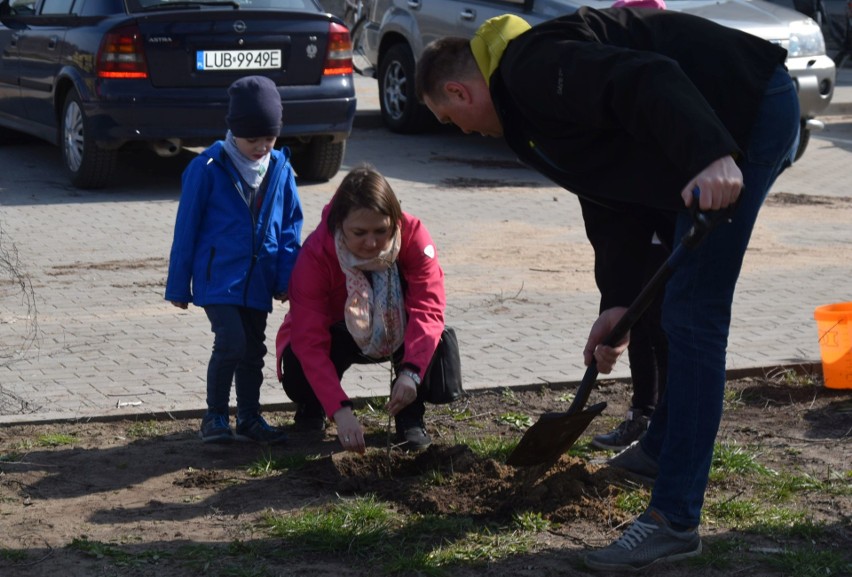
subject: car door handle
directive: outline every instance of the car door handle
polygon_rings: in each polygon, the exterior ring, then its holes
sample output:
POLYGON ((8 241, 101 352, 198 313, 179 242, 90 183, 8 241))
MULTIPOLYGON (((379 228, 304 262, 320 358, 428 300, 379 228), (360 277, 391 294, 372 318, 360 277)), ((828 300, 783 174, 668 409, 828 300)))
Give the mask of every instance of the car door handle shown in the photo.
POLYGON ((470 9, 464 9, 460 14, 460 19, 470 21, 475 20, 476 16, 476 12, 474 10, 470 9))
POLYGON ((421 8, 421 4, 420 0, 408 0, 407 5, 410 9, 414 10, 418 10, 421 8))
POLYGON ((49 38, 48 45, 48 49, 51 50, 55 50, 57 46, 59 38, 58 36, 54 35, 49 38))

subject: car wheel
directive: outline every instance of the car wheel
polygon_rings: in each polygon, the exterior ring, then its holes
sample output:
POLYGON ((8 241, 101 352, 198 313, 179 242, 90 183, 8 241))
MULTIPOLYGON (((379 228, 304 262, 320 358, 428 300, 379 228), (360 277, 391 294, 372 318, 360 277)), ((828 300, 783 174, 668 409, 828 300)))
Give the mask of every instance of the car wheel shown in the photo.
POLYGON ((802 120, 801 124, 800 135, 800 139, 798 147, 795 154, 794 160, 797 161, 802 157, 805 151, 810 139, 810 135, 811 131, 806 128, 806 122, 802 120))
POLYGON ((324 141, 314 139, 300 151, 293 154, 291 163, 298 176, 302 179, 313 181, 327 181, 334 177, 341 167, 347 141, 336 142, 324 141))
POLYGON ((89 121, 82 109, 79 97, 73 90, 67 95, 63 109, 61 128, 61 144, 63 159, 72 184, 76 187, 84 189, 91 189, 103 187, 107 182, 114 171, 117 158, 117 151, 104 149, 98 146, 91 137, 89 126, 89 121))
POLYGON ((437 125, 437 121, 427 107, 417 101, 415 90, 415 62, 410 48, 404 44, 396 44, 390 48, 382 58, 379 65, 378 78, 380 97, 380 105, 383 122, 391 131, 399 133, 416 133, 437 125))

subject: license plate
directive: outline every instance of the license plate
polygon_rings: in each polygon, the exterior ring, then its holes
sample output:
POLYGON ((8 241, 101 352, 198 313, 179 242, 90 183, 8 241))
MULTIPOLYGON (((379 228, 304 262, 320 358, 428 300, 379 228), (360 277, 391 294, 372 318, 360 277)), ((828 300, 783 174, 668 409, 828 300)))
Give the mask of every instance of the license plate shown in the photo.
POLYGON ((196 52, 196 69, 200 71, 209 70, 254 70, 281 69, 281 50, 208 50, 196 52))

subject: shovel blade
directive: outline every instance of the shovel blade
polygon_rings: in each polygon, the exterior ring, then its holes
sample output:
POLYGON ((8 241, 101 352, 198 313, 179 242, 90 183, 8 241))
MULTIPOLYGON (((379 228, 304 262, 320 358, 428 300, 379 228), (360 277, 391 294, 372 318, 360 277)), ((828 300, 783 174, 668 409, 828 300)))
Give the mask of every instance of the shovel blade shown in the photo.
POLYGON ((592 420, 596 417, 608 406, 603 402, 583 410, 572 413, 551 413, 542 415, 537 422, 528 429, 506 461, 508 465, 517 467, 538 465, 550 462, 554 462, 563 454, 570 449, 588 427, 592 420))

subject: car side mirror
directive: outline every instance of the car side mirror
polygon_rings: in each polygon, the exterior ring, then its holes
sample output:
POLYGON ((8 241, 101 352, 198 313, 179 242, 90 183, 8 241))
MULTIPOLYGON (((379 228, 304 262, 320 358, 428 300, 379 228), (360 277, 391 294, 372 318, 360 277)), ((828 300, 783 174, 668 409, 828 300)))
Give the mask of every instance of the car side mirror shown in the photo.
POLYGON ((27 26, 19 21, 14 10, 10 4, 10 0, 2 0, 0 3, 0 23, 1 23, 8 28, 14 30, 19 30, 23 29, 27 26))

